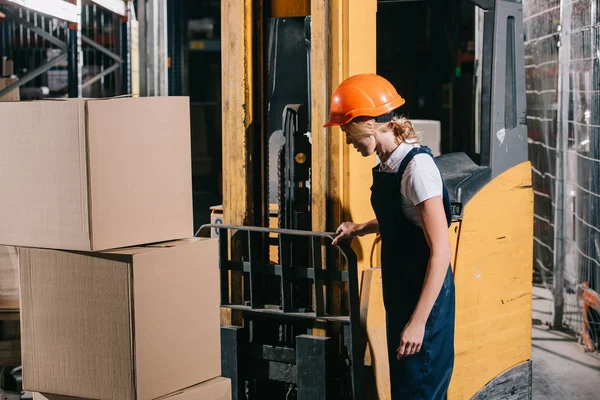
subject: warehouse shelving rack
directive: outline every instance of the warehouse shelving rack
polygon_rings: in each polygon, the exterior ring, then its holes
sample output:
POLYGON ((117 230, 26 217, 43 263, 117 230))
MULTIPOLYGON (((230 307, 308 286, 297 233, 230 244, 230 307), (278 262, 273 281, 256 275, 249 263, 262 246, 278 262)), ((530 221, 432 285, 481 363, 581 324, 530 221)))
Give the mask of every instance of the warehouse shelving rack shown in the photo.
POLYGON ((33 85, 45 74, 58 65, 66 66, 68 78, 67 93, 68 97, 82 97, 84 89, 110 76, 115 87, 106 95, 119 95, 130 94, 132 89, 131 68, 131 21, 135 19, 132 2, 124 0, 0 0, 0 56, 10 57, 16 52, 25 50, 23 74, 18 80, 0 91, 0 97, 27 84, 33 85), (51 56, 43 56, 44 50, 53 49, 51 56), (84 78, 82 71, 86 66, 90 73, 84 78), (95 64, 87 66, 91 59, 95 64), (110 32, 103 31, 107 26, 110 32), (92 67, 97 67, 98 71, 94 71, 92 67))

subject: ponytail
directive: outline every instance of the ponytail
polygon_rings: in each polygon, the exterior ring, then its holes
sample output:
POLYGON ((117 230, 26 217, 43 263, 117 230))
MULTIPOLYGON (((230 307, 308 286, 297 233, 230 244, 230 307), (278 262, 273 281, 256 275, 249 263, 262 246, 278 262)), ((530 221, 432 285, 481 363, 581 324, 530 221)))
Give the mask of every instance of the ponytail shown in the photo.
POLYGON ((415 130, 413 125, 407 118, 403 117, 394 117, 389 123, 394 133, 395 138, 397 143, 408 142, 412 141, 415 142, 419 142, 419 135, 415 130))

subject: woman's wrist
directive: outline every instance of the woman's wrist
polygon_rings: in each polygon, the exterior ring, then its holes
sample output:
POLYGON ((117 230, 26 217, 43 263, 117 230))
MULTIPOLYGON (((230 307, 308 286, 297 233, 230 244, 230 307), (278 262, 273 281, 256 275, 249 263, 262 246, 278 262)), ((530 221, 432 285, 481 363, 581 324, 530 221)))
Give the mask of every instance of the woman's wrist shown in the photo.
POLYGON ((366 223, 360 223, 362 224, 358 224, 357 231, 357 236, 363 236, 367 234, 368 234, 367 229, 368 224, 366 223))

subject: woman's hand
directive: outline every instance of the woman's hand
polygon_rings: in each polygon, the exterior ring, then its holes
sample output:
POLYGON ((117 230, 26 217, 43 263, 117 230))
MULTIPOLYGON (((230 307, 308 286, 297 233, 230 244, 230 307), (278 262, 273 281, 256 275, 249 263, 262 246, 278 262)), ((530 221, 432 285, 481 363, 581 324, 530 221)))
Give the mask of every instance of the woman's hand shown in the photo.
POLYGON ((336 232, 337 236, 335 238, 332 242, 333 245, 335 245, 341 240, 356 236, 361 234, 361 230, 364 224, 358 224, 351 222, 344 222, 337 228, 336 232))
POLYGON ((425 323, 418 322, 414 322, 410 321, 405 327, 401 334, 400 345, 397 350, 397 359, 400 360, 401 358, 409 356, 419 352, 421 348, 423 342, 425 327, 425 323))

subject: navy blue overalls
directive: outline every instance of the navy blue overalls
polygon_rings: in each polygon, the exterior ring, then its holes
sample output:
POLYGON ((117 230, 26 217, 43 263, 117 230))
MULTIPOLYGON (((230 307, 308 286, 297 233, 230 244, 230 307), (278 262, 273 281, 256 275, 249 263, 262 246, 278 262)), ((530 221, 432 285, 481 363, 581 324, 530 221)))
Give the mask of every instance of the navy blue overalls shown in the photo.
MULTIPOLYGON (((430 250, 421 227, 415 225, 403 214, 401 187, 402 176, 408 164, 416 154, 423 153, 433 156, 427 147, 421 146, 410 151, 402 161, 397 173, 381 172, 378 166, 373 169, 373 181, 371 202, 377 218, 382 242, 382 277, 384 302, 386 313, 387 336, 392 400, 417 399, 430 400, 445 399, 453 368, 454 356, 455 289, 451 268, 449 267, 440 293, 433 307, 426 324, 423 343, 420 352, 398 360, 396 358, 402 331, 412 315, 420 295, 430 255, 430 250)), ((444 184, 443 191, 443 201, 448 223, 452 222, 448 192, 444 184)))

